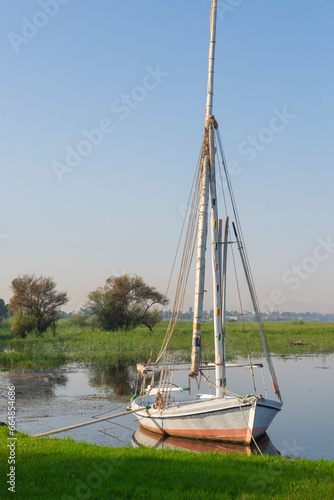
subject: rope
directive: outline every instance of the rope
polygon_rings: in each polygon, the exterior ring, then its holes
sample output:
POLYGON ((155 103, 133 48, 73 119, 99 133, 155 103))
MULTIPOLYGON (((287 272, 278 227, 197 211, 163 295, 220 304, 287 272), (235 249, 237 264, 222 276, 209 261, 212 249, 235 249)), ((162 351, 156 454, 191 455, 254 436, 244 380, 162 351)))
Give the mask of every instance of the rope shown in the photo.
POLYGON ((187 204, 187 209, 185 213, 181 230, 178 242, 177 247, 174 258, 170 275, 165 295, 167 296, 168 294, 172 278, 174 271, 178 253, 179 253, 180 244, 182 240, 182 236, 187 218, 188 211, 192 194, 198 173, 198 165, 199 165, 201 161, 202 149, 199 154, 198 162, 197 163, 197 167, 195 171, 191 188, 187 204))
MULTIPOLYGON (((92 415, 92 418, 95 418, 100 417, 100 416, 105 414, 106 413, 110 412, 110 409, 106 410, 106 411, 96 415, 92 415)), ((120 405, 115 408, 114 407, 112 411, 118 410, 120 408, 124 406, 124 404, 120 405)))
POLYGON ((250 287, 254 302, 256 318, 260 327, 260 332, 263 345, 267 359, 275 393, 278 395, 278 398, 281 402, 281 397, 276 375, 273 365, 271 356, 268 350, 266 340, 264 336, 264 329, 258 299, 250 266, 246 248, 244 243, 244 239, 239 217, 232 188, 226 160, 219 131, 217 129, 217 135, 220 153, 224 170, 226 180, 231 201, 232 209, 234 214, 236 226, 238 231, 245 263, 246 272, 249 278, 250 287))
MULTIPOLYGON (((233 246, 231 246, 232 257, 234 272, 236 283, 238 297, 240 309, 242 317, 244 336, 245 334, 245 340, 247 352, 248 361, 249 361, 250 372, 254 390, 256 393, 256 387, 255 380, 250 353, 247 335, 246 331, 245 318, 242 302, 241 296, 238 276, 235 259, 233 246)), ((225 194, 223 184, 222 173, 221 168, 219 160, 218 162, 221 184, 221 188, 223 196, 224 203, 226 214, 227 216, 227 207, 225 194)), ((219 141, 220 137, 217 132, 219 145, 219 149, 221 156, 221 161, 224 166, 224 158, 222 148, 221 140, 219 141)), ((228 228, 230 240, 232 240, 230 230, 230 228, 228 228)))
MULTIPOLYGON (((178 319, 183 307, 186 289, 195 249, 199 207, 200 191, 200 178, 202 174, 203 157, 208 154, 209 142, 209 129, 213 131, 217 130, 217 135, 213 134, 213 147, 217 144, 218 148, 214 148, 219 151, 227 185, 230 201, 229 205, 232 209, 235 221, 240 237, 240 241, 243 242, 243 237, 226 161, 217 122, 214 117, 210 116, 207 121, 203 138, 203 142, 191 188, 192 198, 189 194, 187 209, 184 219, 175 257, 173 262, 172 271, 168 284, 167 291, 169 289, 183 232, 187 221, 187 228, 185 236, 185 241, 182 253, 172 313, 159 353, 154 363, 151 385, 154 379, 156 365, 161 359, 162 365, 157 393, 165 393, 165 404, 167 396, 169 383, 173 369, 170 365, 168 371, 166 356, 176 325, 178 319)), ((239 282, 234 251, 232 245, 232 254, 234 271, 240 308, 242 317, 243 329, 254 393, 257 394, 256 386, 246 327, 239 282)), ((245 247, 242 242, 242 258, 245 262, 245 269, 248 276, 251 289, 251 293, 254 298, 255 312, 260 325, 260 332, 266 350, 265 342, 262 333, 262 322, 253 280, 245 247)), ((218 160, 222 192, 226 214, 228 213, 221 166, 218 160)), ((202 374, 210 387, 215 387, 238 398, 241 397, 214 385, 202 374)), ((270 357, 268 353, 269 367, 273 376, 274 389, 277 384, 270 357)))
MULTIPOLYGON (((250 402, 255 398, 256 398, 260 397, 256 394, 252 395, 252 397, 244 397, 234 394, 230 391, 228 391, 225 387, 225 392, 228 393, 234 397, 238 400, 239 407, 243 417, 248 430, 255 445, 261 455, 262 456, 263 456, 262 452, 258 446, 254 437, 251 430, 250 429, 241 406, 241 403, 245 403, 250 402)), ((218 387, 218 386, 207 379, 204 374, 202 374, 204 379, 205 379, 208 384, 215 387, 215 388, 222 389, 218 387)))
POLYGON ((263 456, 263 454, 260 449, 249 427, 246 419, 241 406, 239 401, 238 399, 239 407, 241 412, 247 427, 249 432, 250 432, 251 437, 255 445, 261 456, 263 456))
MULTIPOLYGON (((251 398, 244 397, 235 393, 232 392, 225 388, 224 391, 224 393, 235 398, 239 399, 243 402, 251 401, 251 398)), ((203 378, 208 384, 208 385, 216 388, 217 389, 222 390, 222 387, 217 386, 216 384, 212 382, 206 377, 202 371, 201 370, 201 374, 203 378)), ((252 397, 256 397, 255 395, 252 397)))
MULTIPOLYGON (((196 243, 196 233, 198 217, 199 194, 200 190, 199 182, 200 172, 200 160, 197 165, 195 180, 195 185, 193 185, 193 193, 191 205, 189 212, 189 216, 186 235, 185 239, 185 243, 181 260, 180 268, 171 318, 160 350, 154 364, 155 366, 162 357, 165 361, 165 356, 168 345, 172 336, 180 313, 182 309, 190 270, 196 243)), ((203 155, 201 150, 201 152, 198 159, 201 160, 203 155)))
MULTIPOLYGON (((229 175, 225 156, 219 131, 217 131, 218 142, 225 174, 226 179, 230 196, 232 207, 235 218, 235 222, 240 236, 240 241, 242 242, 243 252, 248 275, 249 275, 250 282, 255 303, 255 312, 259 323, 261 327, 262 331, 264 331, 262 319, 257 295, 253 278, 250 266, 249 261, 239 217, 237 210, 234 196, 229 175)), ((278 395, 280 400, 280 393, 276 376, 273 366, 271 356, 267 348, 264 336, 262 339, 264 346, 267 351, 267 355, 272 375, 273 382, 276 386, 278 395)))
MULTIPOLYGON (((135 420, 125 423, 127 424, 121 424, 111 427, 107 428, 103 430, 100 430, 100 432, 103 432, 108 430, 112 430, 117 428, 122 427, 126 428, 126 426, 139 421, 145 418, 149 418, 147 417, 149 416, 145 415, 141 417, 137 417, 135 420)), ((161 410, 159 409, 151 413, 149 417, 150 417, 159 411, 161 410)), ((131 431, 133 430, 131 429, 130 429, 131 431)), ((113 435, 112 437, 114 437, 113 435)))

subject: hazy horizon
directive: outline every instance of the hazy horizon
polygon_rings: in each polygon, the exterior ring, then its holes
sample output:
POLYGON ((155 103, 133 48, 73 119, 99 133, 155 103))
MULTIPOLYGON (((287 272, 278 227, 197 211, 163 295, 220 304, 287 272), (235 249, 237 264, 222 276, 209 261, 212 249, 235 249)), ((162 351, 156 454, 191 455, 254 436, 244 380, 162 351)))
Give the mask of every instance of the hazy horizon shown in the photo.
MULTIPOLYGON (((102 285, 110 275, 137 274, 164 294, 167 286, 202 139, 206 96, 210 1, 120 2, 101 0, 97 5, 87 0, 28 0, 2 4, 0 17, 2 70, 1 88, 2 186, 0 221, 0 297, 9 302, 11 280, 22 274, 53 276, 60 291, 66 291, 71 298, 64 311, 78 310, 85 302, 88 293, 102 285)), ((221 133, 260 304, 265 309, 333 313, 334 231, 332 217, 334 212, 333 131, 333 28, 334 3, 329 0, 281 2, 222 0, 219 4, 217 34, 214 112, 221 133)), ((239 309, 235 288, 226 309, 239 309)), ((193 292, 189 291, 185 303, 185 310, 192 306, 193 292)), ((204 308, 210 310, 210 280, 204 308)), ((245 297, 244 308, 251 310, 250 300, 245 297)), ((210 251, 207 274, 211 272, 210 251)))

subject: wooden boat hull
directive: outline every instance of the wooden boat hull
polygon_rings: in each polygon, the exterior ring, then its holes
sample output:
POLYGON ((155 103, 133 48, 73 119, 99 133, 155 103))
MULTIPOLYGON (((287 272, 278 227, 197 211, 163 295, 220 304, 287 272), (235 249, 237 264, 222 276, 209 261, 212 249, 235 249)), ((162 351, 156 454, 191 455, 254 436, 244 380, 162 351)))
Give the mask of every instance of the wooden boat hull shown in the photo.
POLYGON ((161 409, 154 409, 150 402, 150 397, 137 398, 132 404, 132 410, 138 409, 135 413, 141 424, 146 429, 155 433, 184 438, 241 443, 250 444, 252 437, 256 438, 264 434, 277 413, 281 410, 282 404, 276 401, 253 398, 241 403, 235 398, 201 400, 173 403, 161 409), (143 406, 150 406, 150 409, 139 410, 143 406))

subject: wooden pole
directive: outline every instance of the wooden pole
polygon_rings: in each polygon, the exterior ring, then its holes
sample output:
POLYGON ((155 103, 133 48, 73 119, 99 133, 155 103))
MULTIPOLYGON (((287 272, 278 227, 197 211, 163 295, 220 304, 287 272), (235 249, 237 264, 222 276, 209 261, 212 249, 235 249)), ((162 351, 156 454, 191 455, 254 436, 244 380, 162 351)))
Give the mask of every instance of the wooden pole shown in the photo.
POLYGON ((111 418, 116 418, 127 414, 131 414, 144 409, 147 407, 139 407, 139 408, 135 410, 127 411, 117 414, 110 415, 106 417, 104 417, 90 421, 73 425, 68 427, 58 429, 38 434, 31 436, 34 437, 40 437, 48 435, 62 432, 77 428, 84 426, 89 425, 107 420, 111 418))
MULTIPOLYGON (((197 378, 201 361, 201 330, 204 290, 205 266, 205 260, 208 222, 208 211, 209 191, 211 163, 214 162, 214 158, 210 158, 214 152, 209 150, 209 118, 212 114, 213 104, 214 63, 215 57, 216 30, 217 12, 217 0, 212 0, 210 26, 210 36, 209 59, 207 98, 205 116, 205 130, 203 144, 203 155, 201 167, 201 176, 200 201, 198 225, 197 256, 194 308, 191 368, 189 375, 192 378, 197 378), (206 145, 206 135, 208 140, 206 145)), ((219 299, 219 311, 220 309, 220 297, 219 299)), ((218 245, 218 234, 216 240, 218 245)), ((214 219, 218 222, 218 218, 214 219)))
POLYGON ((280 403, 282 400, 275 372, 270 358, 262 328, 260 312, 257 303, 251 279, 249 274, 243 247, 237 233, 236 227, 234 222, 232 222, 234 233, 236 237, 238 249, 239 251, 244 271, 254 309, 263 346, 268 365, 269 370, 271 377, 274 391, 277 396, 280 403))
POLYGON ((214 75, 215 50, 216 38, 216 32, 217 10, 217 0, 212 0, 211 14, 210 25, 210 38, 209 59, 208 78, 207 99, 205 117, 205 125, 207 125, 207 121, 212 114, 213 104, 214 75))
POLYGON ((229 217, 226 217, 225 223, 223 256, 222 271, 223 269, 222 280, 222 336, 223 336, 222 340, 223 344, 223 381, 224 395, 225 397, 226 379, 226 332, 225 328, 226 316, 226 287, 227 265, 227 253, 228 243, 229 221, 229 217))
POLYGON ((213 133, 213 125, 211 121, 209 124, 209 148, 211 161, 210 164, 210 189, 211 223, 211 243, 212 265, 213 291, 214 328, 215 357, 216 373, 216 397, 223 397, 223 353, 222 330, 221 307, 222 302, 221 287, 221 262, 220 255, 218 209, 216 183, 215 164, 215 149, 213 133))
POLYGON ((203 160, 201 177, 200 182, 201 183, 200 192, 198 230, 196 273, 193 326, 192 348, 191 363, 191 370, 189 374, 190 378, 197 378, 201 361, 201 330, 204 290, 205 266, 205 260, 207 236, 208 214, 209 186, 209 177, 210 161, 208 156, 205 156, 203 160))

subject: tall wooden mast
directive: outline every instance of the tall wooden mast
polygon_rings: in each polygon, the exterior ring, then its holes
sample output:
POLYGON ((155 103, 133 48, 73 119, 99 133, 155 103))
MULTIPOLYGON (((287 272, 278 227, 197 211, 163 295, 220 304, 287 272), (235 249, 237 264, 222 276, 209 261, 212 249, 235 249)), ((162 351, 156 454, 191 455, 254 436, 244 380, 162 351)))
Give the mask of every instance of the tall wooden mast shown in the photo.
POLYGON ((207 127, 207 121, 212 114, 213 106, 214 75, 215 58, 216 36, 217 10, 218 0, 212 0, 211 14, 210 19, 210 38, 209 57, 208 80, 207 97, 205 117, 205 124, 207 127))
POLYGON ((219 236, 219 226, 217 202, 215 167, 215 158, 214 129, 218 126, 212 114, 213 104, 214 72, 217 12, 217 0, 212 0, 210 23, 210 39, 207 96, 205 115, 205 128, 202 148, 200 209, 199 214, 195 293, 194 306, 194 317, 193 332, 191 377, 196 378, 198 374, 201 361, 201 329, 204 291, 205 261, 208 220, 208 210, 209 188, 210 194, 211 236, 213 283, 215 353, 216 377, 216 395, 221 398, 224 394, 224 371, 223 366, 224 362, 222 324, 221 266, 219 236))

